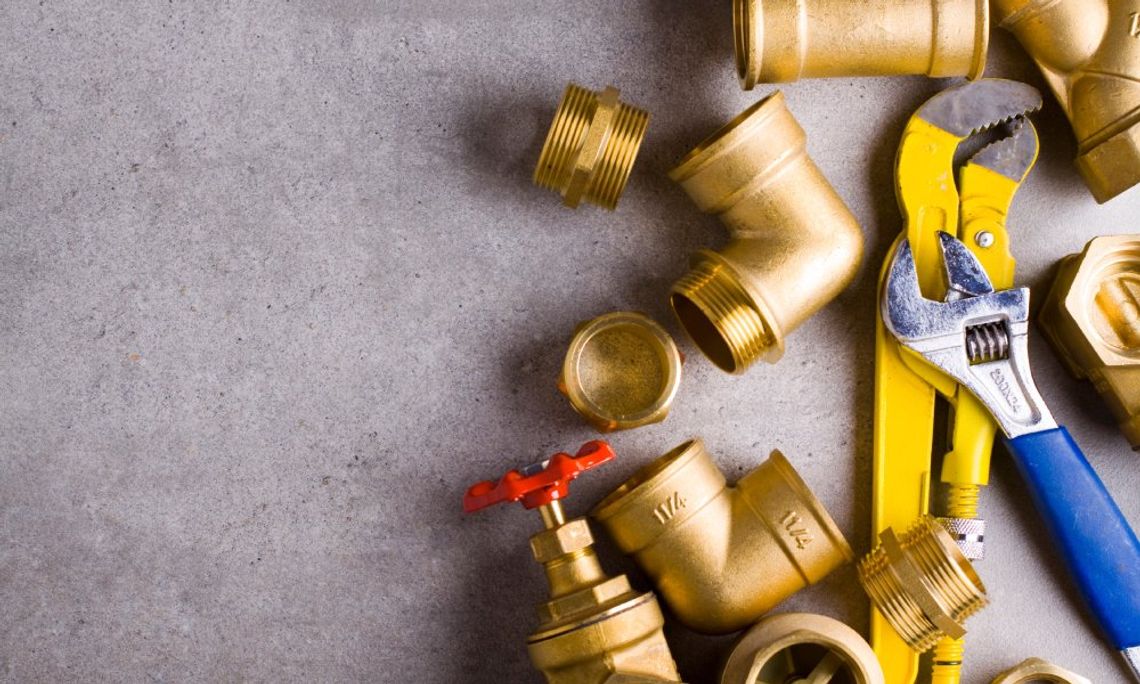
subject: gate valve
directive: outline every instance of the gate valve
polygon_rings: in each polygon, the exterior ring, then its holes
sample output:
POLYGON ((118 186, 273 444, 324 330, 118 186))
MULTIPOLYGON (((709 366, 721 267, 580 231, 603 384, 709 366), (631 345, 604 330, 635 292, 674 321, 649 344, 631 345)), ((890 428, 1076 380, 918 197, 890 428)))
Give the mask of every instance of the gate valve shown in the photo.
POLYGON ((549 459, 517 470, 509 470, 498 482, 482 481, 471 486, 464 497, 463 504, 464 512, 471 513, 496 504, 522 500, 523 507, 530 509, 550 506, 567 496, 570 482, 582 473, 613 459, 615 455, 611 447, 604 441, 594 440, 584 444, 573 457, 566 453, 557 453, 549 459))

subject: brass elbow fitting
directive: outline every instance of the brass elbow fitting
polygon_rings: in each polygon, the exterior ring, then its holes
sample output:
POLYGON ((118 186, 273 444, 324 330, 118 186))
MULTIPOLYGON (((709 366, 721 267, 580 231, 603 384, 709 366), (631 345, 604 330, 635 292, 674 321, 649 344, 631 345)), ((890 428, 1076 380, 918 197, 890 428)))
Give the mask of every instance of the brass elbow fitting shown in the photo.
POLYGON ((764 618, 745 633, 731 653, 720 678, 720 684, 775 684, 817 682, 846 682, 850 684, 884 684, 885 680, 882 669, 872 649, 862 637, 850 627, 830 617, 812 614, 790 613, 764 618))
POLYGON ((1069 119, 1078 143, 1077 167, 1097 202, 1104 203, 1140 181, 1140 15, 1133 3, 1116 0, 994 0, 994 10, 1001 26, 1011 31, 1038 65, 1069 119))
POLYGON ((544 144, 533 177, 533 183, 560 193, 566 206, 575 208, 584 200, 613 211, 626 185, 649 122, 649 113, 619 101, 619 89, 609 85, 602 92, 594 92, 570 82, 567 87, 555 115, 544 144))
POLYGON ((788 82, 810 77, 914 75, 937 77, 965 76, 975 80, 984 70, 988 41, 988 0, 733 0, 734 36, 737 69, 743 89, 751 90, 757 82, 788 82))
POLYGON ((782 93, 778 92, 754 105, 693 150, 670 173, 703 212, 718 214, 733 238, 722 251, 701 250, 691 258, 691 270, 672 287, 671 304, 683 328, 712 363, 728 372, 741 373, 760 357, 774 363, 783 353, 785 336, 839 294, 854 277, 862 257, 863 235, 855 217, 807 154, 805 133, 786 107, 782 93))
POLYGON ((1046 336, 1074 376, 1091 380, 1106 402, 1133 448, 1140 451, 1140 235, 1100 236, 1089 242, 1081 253, 1070 255, 1061 260, 1056 277, 1039 315, 1039 321, 1046 336))
POLYGON ((1089 679, 1049 662, 1039 658, 1029 658, 1013 668, 998 675, 990 684, 1031 684, 1049 682, 1060 684, 1092 684, 1089 679))
POLYGON ((743 628, 805 586, 818 582, 838 566, 852 560, 852 551, 829 515, 785 458, 778 451, 731 488, 699 439, 684 443, 645 467, 604 499, 591 512, 624 552, 633 556, 680 621, 694 630, 707 633, 727 633, 743 628))

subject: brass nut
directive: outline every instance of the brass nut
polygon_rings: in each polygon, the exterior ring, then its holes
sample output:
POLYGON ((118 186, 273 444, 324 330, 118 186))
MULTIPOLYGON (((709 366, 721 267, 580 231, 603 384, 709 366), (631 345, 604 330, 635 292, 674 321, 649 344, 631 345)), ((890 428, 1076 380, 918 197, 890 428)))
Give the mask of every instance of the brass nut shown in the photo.
POLYGON ((782 93, 777 92, 744 112, 691 152, 670 173, 703 212, 718 214, 731 233, 731 242, 719 252, 703 250, 692 257, 691 270, 672 287, 670 301, 678 320, 699 349, 722 370, 739 374, 761 357, 773 363, 783 354, 785 336, 838 295, 854 277, 862 257, 863 235, 855 217, 807 154, 805 133, 786 107, 782 93))
POLYGON ((1069 370, 1077 377, 1091 380, 1108 405, 1133 448, 1140 449, 1140 235, 1099 236, 1088 243, 1081 253, 1068 256, 1061 261, 1054 282, 1040 312, 1039 321, 1045 334, 1069 370))
POLYGON ((533 178, 534 184, 559 192, 566 206, 577 207, 583 199, 608 209, 614 209, 626 185, 649 121, 649 113, 619 101, 619 90, 610 85, 598 94, 570 82, 567 87, 555 115, 538 161, 533 178))
POLYGON ((544 530, 532 536, 530 540, 533 556, 538 563, 546 563, 557 558, 591 546, 594 541, 586 520, 582 518, 570 520, 564 525, 544 530))
POLYGON ((1039 658, 1029 658, 1013 668, 998 675, 990 684, 1029 684, 1045 682, 1054 682, 1060 684, 1091 684, 1091 680, 1039 658))
POLYGON ((592 512, 623 552, 633 556, 680 621, 694 630, 709 633, 726 633, 743 628, 799 590, 822 579, 834 569, 853 559, 851 550, 830 516, 779 451, 731 488, 699 439, 684 443, 642 469, 599 503, 592 512))
POLYGON ((670 335, 658 324, 640 313, 615 312, 598 317, 579 326, 570 344, 563 364, 559 386, 574 409, 601 432, 629 429, 662 421, 666 418, 676 395, 681 378, 682 358, 670 335))
POLYGON ((858 578, 875 606, 911 648, 920 653, 929 650, 944 636, 960 640, 966 633, 963 622, 987 604, 985 589, 979 577, 945 528, 932 517, 924 516, 899 537, 891 527, 880 533, 881 544, 858 563, 858 578))
POLYGON ((965 76, 973 80, 982 74, 986 60, 989 26, 987 0, 874 0, 854 2, 850 0, 732 0, 737 71, 743 88, 750 91, 757 82, 788 82, 809 77, 912 75, 938 77, 965 76))
POLYGON ((829 681, 857 684, 884 684, 885 680, 882 669, 872 649, 860 635, 848 626, 834 619, 820 615, 790 613, 764 618, 745 633, 731 652, 720 679, 720 684, 784 684, 788 682, 829 681))

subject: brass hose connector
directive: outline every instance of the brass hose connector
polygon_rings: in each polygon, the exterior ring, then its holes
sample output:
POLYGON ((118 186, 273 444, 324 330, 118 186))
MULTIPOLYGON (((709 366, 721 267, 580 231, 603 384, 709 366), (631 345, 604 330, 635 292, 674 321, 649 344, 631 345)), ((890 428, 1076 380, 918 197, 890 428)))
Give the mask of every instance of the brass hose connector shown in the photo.
POLYGON ((778 451, 731 488, 700 440, 691 440, 679 446, 637 472, 595 507, 592 513, 624 552, 633 556, 680 621, 694 630, 707 633, 727 633, 743 628, 799 590, 824 578, 834 569, 853 560, 850 548, 830 516, 784 457, 778 451))
POLYGON ((1103 203, 1140 182, 1140 17, 1134 4, 1117 0, 994 0, 994 12, 1002 27, 1011 31, 1038 65, 1069 119, 1078 143, 1077 167, 1097 202, 1103 203))
POLYGON ((566 88, 543 146, 533 177, 533 183, 560 193, 566 206, 576 207, 584 200, 613 211, 626 185, 649 121, 649 113, 619 101, 619 90, 611 85, 597 93, 570 82, 566 88))
POLYGON ((932 517, 924 516, 902 535, 897 535, 890 527, 880 534, 880 545, 860 561, 858 568, 859 580, 875 606, 911 648, 921 653, 931 649, 943 636, 959 640, 967 633, 962 622, 987 604, 984 585, 945 528, 932 517))
POLYGON ((565 357, 558 385, 574 409, 601 432, 629 429, 663 421, 668 413, 681 383, 682 356, 666 330, 643 314, 631 312, 612 312, 586 322, 578 327, 565 357))
POLYGON ((1048 682, 1060 684, 1092 684, 1091 680, 1040 658, 1029 658, 1013 668, 998 675, 990 684, 1030 684, 1048 682))
POLYGON ((751 90, 757 82, 788 82, 811 77, 850 76, 923 75, 934 77, 965 76, 973 80, 983 73, 986 58, 989 29, 987 0, 733 0, 734 37, 737 69, 743 89, 751 90))
POLYGON ((1101 236, 1089 242, 1081 253, 1068 256, 1061 261, 1053 284, 1039 315, 1039 321, 1046 336, 1073 376, 1090 379, 1107 404, 1133 448, 1140 451, 1140 235, 1101 236))
POLYGON ((858 633, 843 623, 821 615, 792 613, 771 616, 763 619, 745 633, 734 648, 721 675, 720 684, 768 684, 805 683, 884 684, 885 680, 882 669, 872 649, 858 633))
POLYGON ((744 112, 687 155, 670 173, 703 212, 718 214, 733 238, 722 251, 701 250, 691 258, 691 270, 672 287, 671 304, 683 328, 712 363, 728 372, 740 373, 761 357, 773 363, 783 354, 785 336, 839 294, 854 277, 862 257, 863 237, 859 224, 846 205, 807 154, 805 133, 786 107, 782 93, 776 92, 744 112))

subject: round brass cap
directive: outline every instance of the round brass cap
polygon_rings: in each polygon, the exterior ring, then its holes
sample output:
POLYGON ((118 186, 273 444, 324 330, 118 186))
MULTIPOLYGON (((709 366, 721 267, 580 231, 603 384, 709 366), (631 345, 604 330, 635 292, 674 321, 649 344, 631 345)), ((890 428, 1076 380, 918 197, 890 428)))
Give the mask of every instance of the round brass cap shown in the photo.
POLYGON ((824 681, 839 684, 883 684, 885 680, 881 667, 872 649, 860 635, 848 626, 834 619, 820 615, 800 613, 789 613, 764 618, 745 633, 733 650, 720 678, 720 684, 784 684, 788 682, 824 681))
POLYGON ((682 358, 673 340, 661 326, 643 314, 631 312, 613 312, 593 319, 579 326, 569 346, 562 369, 559 386, 577 412, 602 432, 634 428, 664 420, 670 409, 680 383, 682 358))

